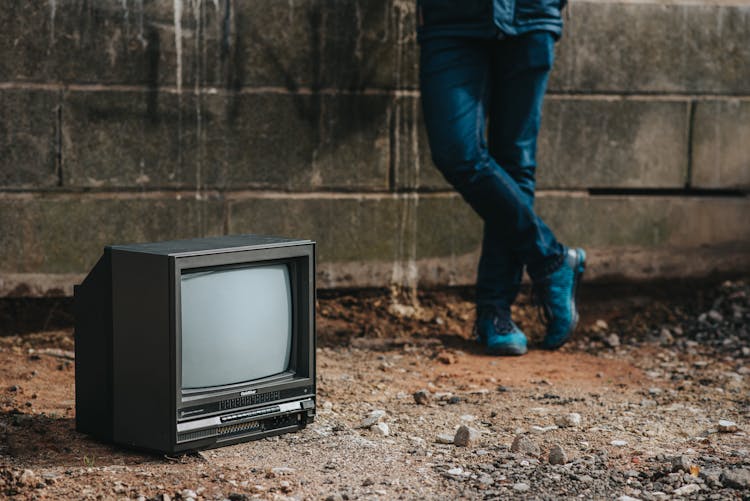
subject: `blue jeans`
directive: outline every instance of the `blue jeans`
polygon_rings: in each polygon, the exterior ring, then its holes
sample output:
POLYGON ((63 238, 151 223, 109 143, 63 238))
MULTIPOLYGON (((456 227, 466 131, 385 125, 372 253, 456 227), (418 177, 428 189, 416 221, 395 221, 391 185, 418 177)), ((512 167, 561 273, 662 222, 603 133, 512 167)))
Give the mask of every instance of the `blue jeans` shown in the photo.
POLYGON ((540 123, 542 102, 554 56, 554 38, 551 33, 539 31, 501 40, 460 37, 424 39, 421 44, 420 83, 424 116, 434 164, 484 221, 484 232, 477 279, 477 304, 509 307, 517 296, 524 267, 534 281, 558 269, 564 258, 564 248, 533 210, 535 184, 536 142, 540 123))

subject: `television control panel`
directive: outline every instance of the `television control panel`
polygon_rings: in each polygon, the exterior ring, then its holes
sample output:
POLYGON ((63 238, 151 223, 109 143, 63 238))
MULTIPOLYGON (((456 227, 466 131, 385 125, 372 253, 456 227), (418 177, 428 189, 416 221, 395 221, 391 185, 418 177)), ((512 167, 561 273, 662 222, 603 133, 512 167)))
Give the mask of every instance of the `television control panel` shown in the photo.
POLYGON ((177 424, 177 443, 190 446, 190 442, 204 442, 209 439, 207 444, 194 444, 200 446, 222 445, 228 441, 243 441, 297 430, 303 428, 313 420, 315 412, 315 399, 311 397, 232 413, 184 421, 177 424))

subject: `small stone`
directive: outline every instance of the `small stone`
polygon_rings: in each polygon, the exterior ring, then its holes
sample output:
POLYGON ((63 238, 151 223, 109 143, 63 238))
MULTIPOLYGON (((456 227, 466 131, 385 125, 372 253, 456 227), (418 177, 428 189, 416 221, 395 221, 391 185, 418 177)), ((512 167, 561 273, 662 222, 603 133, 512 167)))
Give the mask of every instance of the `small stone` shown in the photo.
POLYGON ((739 490, 750 489, 750 469, 740 468, 742 469, 726 470, 721 474, 721 482, 728 487, 739 490))
POLYGON ((527 484, 522 482, 518 482, 513 485, 513 490, 517 492, 526 492, 530 490, 530 486, 527 484))
POLYGON ((670 330, 666 328, 662 328, 660 332, 659 339, 660 343, 664 345, 670 345, 674 343, 674 338, 670 330))
POLYGON ((675 496, 686 496, 694 493, 700 491, 700 485, 696 484, 688 484, 674 490, 672 494, 675 496))
POLYGON ((30 469, 24 469, 17 481, 19 484, 29 486, 35 486, 39 481, 34 471, 30 469))
POLYGON ((609 328, 607 323, 606 321, 602 319, 597 319, 594 325, 594 329, 598 331, 605 331, 609 328))
POLYGON ((325 401, 323 404, 323 409, 327 411, 331 411, 333 408, 333 403, 329 401, 325 401))
POLYGON ((530 429, 531 432, 535 434, 541 434, 558 429, 559 427, 556 425, 552 425, 544 427, 536 425, 532 425, 530 429))
POLYGON ((386 412, 381 409, 376 409, 371 412, 360 424, 360 428, 369 428, 375 424, 379 422, 386 416, 386 412))
POLYGON ((660 395, 662 392, 661 388, 655 387, 651 387, 653 388, 649 388, 648 393, 655 396, 658 395, 660 395))
POLYGON ((362 486, 368 487, 366 486, 371 486, 375 484, 374 480, 370 478, 367 478, 363 481, 362 486))
POLYGON ((478 431, 465 425, 461 425, 458 429, 455 434, 453 442, 456 446, 466 447, 474 444, 478 439, 480 435, 478 431))
POLYGON ((493 484, 494 482, 493 478, 488 474, 486 473, 482 473, 478 476, 477 480, 479 483, 485 486, 489 486, 493 484))
POLYGON ((620 339, 618 335, 614 333, 612 333, 607 336, 604 341, 606 345, 612 348, 615 348, 620 346, 620 339))
POLYGON ((453 444, 454 439, 454 435, 446 434, 438 434, 435 439, 436 443, 443 444, 453 444))
POLYGON ((461 402, 461 397, 457 396, 452 396, 448 399, 447 403, 452 405, 457 404, 461 402))
POLYGON ((381 422, 372 426, 370 429, 377 434, 381 436, 385 437, 389 436, 390 432, 389 427, 386 423, 381 422))
POLYGON ((273 467, 267 476, 270 478, 281 476, 291 475, 291 474, 295 473, 295 469, 288 467, 273 467))
POLYGON ((623 496, 618 497, 617 500, 618 501, 640 501, 640 499, 626 495, 621 495, 623 496))
POLYGON ((530 438, 525 435, 517 435, 514 440, 511 446, 511 452, 521 453, 536 457, 541 456, 541 451, 538 445, 530 438))
POLYGON ((463 468, 457 467, 456 468, 452 468, 445 472, 445 475, 451 478, 462 478, 464 474, 463 468))
POLYGON ((198 494, 194 491, 190 489, 183 489, 180 494, 183 499, 191 498, 192 499, 196 499, 198 494))
POLYGON ((16 385, 13 385, 8 388, 9 393, 10 392, 18 392, 20 388, 16 385))
POLYGON ((672 472, 681 472, 690 473, 691 462, 689 458, 685 455, 681 455, 672 458, 671 460, 672 472))
POLYGON ((623 447, 628 445, 628 442, 624 440, 614 440, 610 442, 611 445, 617 447, 623 447))
POLYGON ((708 317, 716 322, 720 322, 723 321, 723 316, 718 311, 714 310, 710 310, 708 313, 708 317))
POLYGON ((228 499, 231 501, 246 501, 249 499, 246 494, 238 493, 233 492, 228 495, 228 499))
POLYGON ((733 433, 738 431, 738 427, 736 423, 732 421, 726 420, 719 420, 718 425, 718 431, 722 433, 733 433))
POLYGON ((418 405, 427 405, 431 402, 432 398, 432 394, 426 389, 421 389, 414 393, 413 397, 415 401, 418 405))
POLYGON ((558 444, 552 446, 549 453, 549 463, 555 465, 562 465, 566 464, 568 460, 567 456, 565 452, 560 445, 556 445, 558 444))
POLYGON ((580 426, 581 422, 581 415, 578 413, 571 413, 563 415, 557 416, 555 419, 555 424, 560 427, 576 427, 580 426))

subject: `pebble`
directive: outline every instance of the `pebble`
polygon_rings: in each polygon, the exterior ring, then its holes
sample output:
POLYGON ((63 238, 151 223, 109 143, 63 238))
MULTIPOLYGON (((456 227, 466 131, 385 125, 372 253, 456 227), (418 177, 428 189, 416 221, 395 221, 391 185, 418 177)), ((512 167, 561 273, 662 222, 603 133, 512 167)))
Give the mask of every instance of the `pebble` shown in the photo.
POLYGON ((421 389, 414 393, 413 397, 415 401, 418 405, 428 405, 432 399, 432 395, 429 390, 425 389, 421 389))
POLYGON ((532 433, 537 434, 541 434, 545 433, 549 431, 555 430, 559 428, 558 426, 554 425, 543 427, 535 425, 533 425, 530 429, 532 433))
POLYGON ((738 431, 738 427, 736 423, 732 421, 726 420, 719 420, 718 425, 718 431, 722 433, 733 433, 738 431))
POLYGON ((474 444, 478 439, 480 435, 478 431, 465 425, 461 425, 457 430, 453 439, 453 443, 457 446, 466 447, 474 444))
POLYGON ((623 447, 628 445, 628 442, 624 440, 614 440, 610 442, 611 445, 617 447, 623 447))
POLYGON ((183 499, 189 498, 196 499, 198 495, 197 494, 196 492, 190 489, 183 489, 180 494, 183 499))
POLYGON ((360 424, 360 428, 369 428, 382 420, 386 416, 386 412, 381 409, 376 409, 371 412, 360 424))
POLYGON ((607 336, 604 341, 609 347, 614 348, 619 347, 620 345, 620 339, 618 335, 614 333, 612 333, 607 336))
POLYGON ((268 477, 272 477, 286 475, 290 475, 296 472, 294 468, 286 467, 275 467, 270 470, 268 477))
POLYGON ((666 328, 662 328, 659 336, 659 340, 661 344, 666 345, 670 345, 674 343, 674 338, 670 330, 666 328))
POLYGON ((519 435, 515 437, 515 438, 511 446, 511 452, 521 453, 537 457, 541 455, 541 451, 538 445, 530 438, 525 435, 519 435))
POLYGON ((478 476, 477 481, 481 484, 487 486, 492 485, 494 482, 493 477, 486 473, 482 473, 478 476))
POLYGON ((32 487, 36 485, 39 481, 34 471, 30 469, 24 469, 18 479, 18 483, 22 485, 32 486, 32 487))
POLYGON ((568 461, 567 455, 561 446, 556 444, 551 447, 549 454, 549 463, 555 465, 565 465, 568 461))
POLYGON ((454 436, 449 434, 438 434, 435 439, 436 443, 443 444, 453 444, 454 438, 454 436))
POLYGON ((640 499, 626 495, 621 495, 623 496, 618 497, 617 500, 618 501, 640 501, 640 499))
POLYGON ((696 484, 688 484, 674 490, 672 494, 675 496, 686 496, 694 493, 700 491, 700 485, 696 484))
POLYGON ((740 490, 741 489, 750 489, 750 469, 745 469, 725 470, 721 476, 721 482, 725 485, 732 488, 740 490))
POLYGON ((672 472, 681 472, 690 473, 691 462, 689 458, 685 455, 681 455, 672 458, 671 460, 672 472))
POLYGON ((530 490, 530 486, 527 484, 522 482, 518 482, 513 485, 513 490, 517 492, 526 492, 530 490))
POLYGON ((390 432, 390 430, 388 424, 381 422, 372 426, 370 429, 377 434, 381 436, 385 437, 389 436, 390 432))
POLYGON ((568 413, 568 414, 557 416, 555 419, 555 424, 560 427, 577 427, 581 425, 581 415, 578 413, 568 413))

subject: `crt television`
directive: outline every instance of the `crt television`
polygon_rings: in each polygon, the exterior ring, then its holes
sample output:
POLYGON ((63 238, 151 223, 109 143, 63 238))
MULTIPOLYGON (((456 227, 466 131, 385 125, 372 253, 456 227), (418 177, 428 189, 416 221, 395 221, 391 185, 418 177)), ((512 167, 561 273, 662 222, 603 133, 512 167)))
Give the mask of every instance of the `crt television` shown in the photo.
POLYGON ((151 243, 108 246, 83 283, 74 288, 75 336, 76 429, 99 439, 135 448, 170 453, 213 447, 299 430, 315 418, 315 245, 314 241, 253 235, 242 235, 151 243))

